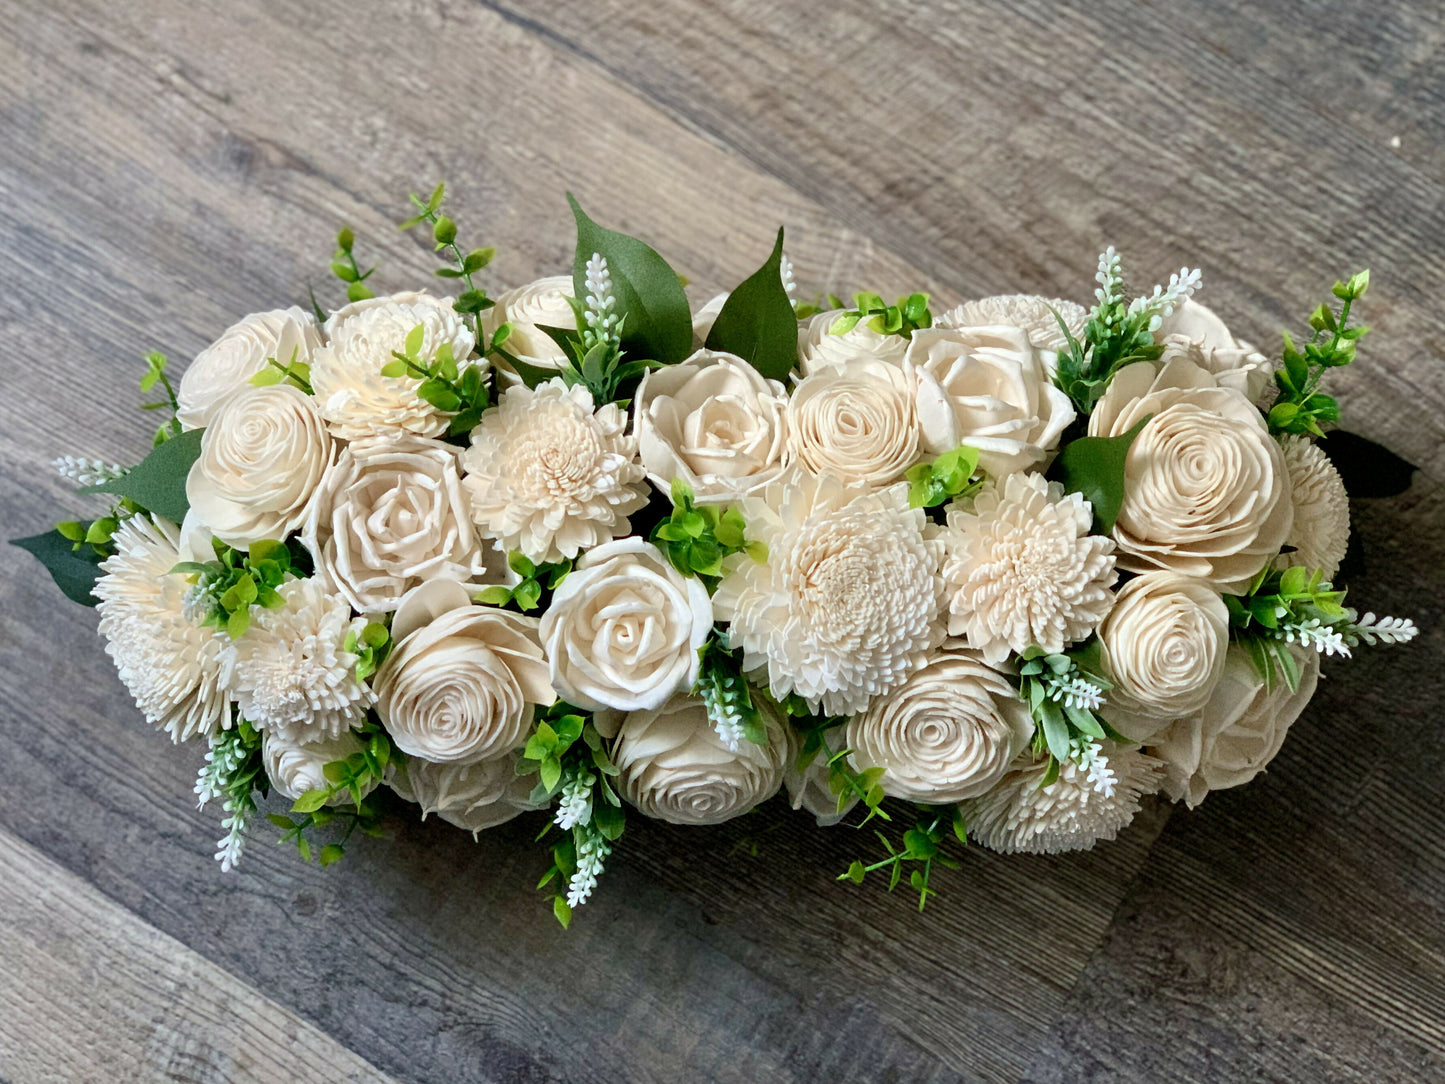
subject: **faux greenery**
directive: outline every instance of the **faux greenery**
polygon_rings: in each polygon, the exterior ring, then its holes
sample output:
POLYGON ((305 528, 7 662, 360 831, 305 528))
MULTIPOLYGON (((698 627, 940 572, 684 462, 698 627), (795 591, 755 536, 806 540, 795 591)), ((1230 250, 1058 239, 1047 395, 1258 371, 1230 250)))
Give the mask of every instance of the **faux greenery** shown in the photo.
POLYGON ((268 793, 269 783, 263 767, 261 736, 244 718, 237 718, 231 728, 218 732, 211 740, 205 764, 200 771, 194 790, 201 808, 217 798, 221 799, 225 815, 221 821, 226 834, 217 844, 216 858, 220 861, 222 870, 229 870, 240 858, 251 820, 256 811, 255 792, 268 793))
POLYGON ((1124 433, 1114 437, 1081 436, 1065 445, 1050 469, 1050 476, 1061 481, 1066 492, 1079 492, 1090 503, 1093 513, 1093 533, 1109 534, 1113 528, 1124 497, 1126 461, 1129 447, 1150 418, 1146 417, 1124 433))
POLYGON ((952 500, 966 498, 981 488, 985 480, 978 472, 979 450, 963 445, 944 453, 931 462, 920 463, 910 468, 904 475, 909 484, 909 503, 912 508, 931 508, 952 500))
POLYGON ((1029 707, 1036 727, 1033 743, 1034 757, 1049 759, 1040 787, 1051 785, 1057 778, 1061 763, 1073 758, 1076 749, 1097 740, 1128 741, 1116 732, 1096 713, 1104 702, 1104 695, 1113 685, 1103 674, 1098 639, 1092 638, 1081 646, 1063 653, 1047 653, 1033 646, 1018 657, 1019 695, 1029 707))
POLYGON ((1244 647, 1268 688, 1281 678, 1292 692, 1298 688, 1299 676, 1298 664, 1289 646, 1294 641, 1313 647, 1317 641, 1326 644, 1333 652, 1344 646, 1343 636, 1351 621, 1351 613, 1342 605, 1346 592, 1335 590, 1320 571, 1294 567, 1284 570, 1264 569, 1254 578, 1245 594, 1223 596, 1229 612, 1232 638, 1244 647))
POLYGON ((481 603, 500 607, 513 606, 520 612, 528 613, 541 607, 544 593, 554 592, 574 566, 571 560, 554 563, 537 564, 520 551, 513 551, 508 554, 508 567, 521 578, 515 586, 492 585, 483 589, 476 599, 481 603))
POLYGON ((761 267, 729 294, 710 331, 706 343, 707 349, 727 352, 743 358, 766 377, 785 382, 798 360, 797 317, 783 281, 781 271, 784 231, 780 228, 771 254, 761 267))
POLYGON ((1333 285, 1332 293, 1341 303, 1338 315, 1327 301, 1319 305, 1308 320, 1313 334, 1299 349, 1287 332, 1283 336, 1282 364, 1274 376, 1279 395, 1267 415, 1271 433, 1323 435, 1321 423, 1338 422, 1340 414, 1336 400, 1318 390, 1326 371, 1350 364, 1355 359, 1357 342, 1370 330, 1364 326, 1349 327, 1351 305, 1367 292, 1370 276, 1367 269, 1333 285))
POLYGON ((484 366, 456 358, 449 342, 441 343, 430 362, 419 356, 425 339, 425 325, 419 324, 407 334, 402 351, 394 351, 391 360, 382 367, 381 374, 387 377, 411 376, 422 381, 417 388, 418 397, 440 410, 453 415, 449 422, 448 435, 455 436, 467 433, 476 426, 491 399, 484 366))
MULTIPOLYGON (((11 540, 11 544, 27 551, 40 561, 65 596, 71 600, 89 606, 95 606, 97 602, 92 593, 94 585, 100 574, 99 565, 106 555, 103 547, 85 545, 83 539, 79 545, 59 528, 31 536, 11 540)), ((78 522, 75 527, 85 530, 78 522)))
POLYGON ((651 532, 650 540, 662 550, 674 566, 685 575, 698 577, 712 590, 723 573, 723 560, 734 553, 746 552, 756 560, 766 561, 767 549, 761 542, 748 542, 745 537, 745 521, 737 509, 709 504, 698 505, 690 487, 680 479, 674 479, 671 485, 672 510, 668 517, 660 521, 651 532))
POLYGON ((303 861, 310 862, 314 847, 321 866, 328 866, 344 857, 347 845, 355 831, 378 838, 383 836, 379 807, 370 792, 381 784, 395 752, 383 727, 370 720, 353 734, 363 743, 363 748, 344 759, 327 763, 322 770, 328 786, 306 791, 293 804, 290 811, 294 816, 268 813, 268 820, 284 831, 278 842, 293 842, 303 861), (338 823, 343 829, 340 837, 324 844, 316 842, 310 833, 338 823))
POLYGON ((306 566, 297 541, 295 551, 287 544, 273 540, 263 540, 252 544, 248 552, 237 550, 217 540, 211 542, 217 559, 210 562, 180 562, 170 572, 186 574, 193 587, 198 607, 203 599, 205 616, 200 619, 201 626, 225 630, 232 640, 239 639, 250 627, 252 605, 272 610, 284 606, 284 600, 277 590, 288 578, 303 573, 306 566))
POLYGON ((157 428, 153 440, 153 446, 162 444, 180 433, 180 424, 176 417, 179 407, 176 391, 166 374, 168 360, 164 354, 153 351, 144 358, 148 369, 138 382, 141 392, 150 392, 158 383, 162 388, 166 397, 158 401, 142 403, 141 410, 170 410, 172 417, 157 428))
POLYGON ((400 223, 398 229, 409 231, 424 223, 430 224, 435 251, 449 254, 450 262, 434 272, 438 277, 461 280, 464 286, 453 304, 456 311, 470 317, 478 351, 486 353, 485 337, 479 319, 479 313, 495 304, 475 282, 473 276, 488 265, 496 253, 493 248, 479 248, 464 252, 458 244, 456 223, 441 211, 447 187, 443 180, 424 201, 417 193, 410 193, 409 198, 418 213, 400 223))
POLYGON ((836 812, 840 814, 856 799, 868 811, 856 827, 861 827, 876 818, 885 821, 892 819, 882 806, 885 797, 881 785, 883 767, 874 767, 858 772, 848 763, 852 750, 842 746, 835 749, 828 736, 847 722, 846 716, 825 716, 811 712, 806 703, 794 696, 780 704, 790 717, 801 738, 796 768, 801 775, 821 756, 827 769, 829 790, 837 797, 836 812))
POLYGON ((868 327, 881 335, 897 335, 908 339, 914 331, 931 327, 933 318, 928 306, 928 294, 915 293, 899 298, 895 304, 888 306, 877 293, 863 291, 854 294, 854 308, 841 313, 829 328, 829 333, 840 335, 851 331, 858 323, 866 321, 868 327))
MULTIPOLYGON (((337 248, 333 255, 330 267, 333 275, 346 284, 346 295, 349 302, 356 302, 371 298, 375 295, 366 284, 366 280, 376 271, 374 266, 362 272, 354 256, 354 233, 349 227, 343 227, 338 233, 336 239, 337 248)), ((324 317, 312 296, 313 307, 317 309, 318 320, 324 323, 324 317)))
POLYGON ((732 748, 736 748, 740 739, 759 745, 768 744, 767 731, 760 712, 753 698, 752 687, 743 674, 740 654, 728 648, 715 629, 699 651, 700 665, 699 676, 692 690, 703 699, 709 717, 719 734, 732 748))
POLYGON ((953 805, 946 807, 919 807, 924 813, 913 827, 904 831, 900 845, 896 845, 881 831, 875 832, 888 856, 866 866, 861 860, 854 860, 847 870, 836 879, 861 884, 868 874, 886 869, 889 873, 888 891, 894 890, 901 881, 905 865, 913 866, 909 876, 909 884, 918 894, 918 911, 923 912, 929 898, 937 893, 929 885, 934 864, 953 869, 961 868, 960 861, 942 850, 943 843, 951 833, 960 843, 967 843, 966 826, 959 806, 953 805))
POLYGON ((313 394, 313 389, 310 383, 310 366, 298 360, 298 348, 293 348, 292 356, 284 364, 273 357, 267 358, 267 366, 256 373, 247 381, 250 385, 260 387, 276 385, 285 382, 309 395, 313 394))
POLYGON ((137 507, 178 523, 182 522, 190 506, 185 489, 186 478, 192 465, 199 456, 203 430, 197 429, 181 433, 158 444, 142 462, 119 477, 82 488, 80 493, 108 493, 131 499, 137 507))

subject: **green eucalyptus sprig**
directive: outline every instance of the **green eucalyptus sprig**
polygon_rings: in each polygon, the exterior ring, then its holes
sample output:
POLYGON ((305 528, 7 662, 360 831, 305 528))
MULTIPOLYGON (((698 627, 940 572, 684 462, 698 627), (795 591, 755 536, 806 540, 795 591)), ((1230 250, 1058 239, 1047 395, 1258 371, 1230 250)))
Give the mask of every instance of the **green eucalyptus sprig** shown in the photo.
POLYGON ((200 620, 201 626, 225 630, 231 639, 239 639, 249 629, 253 604, 272 610, 285 604, 277 589, 291 577, 303 575, 305 566, 287 544, 273 540, 253 542, 248 552, 237 550, 217 540, 211 543, 217 560, 209 562, 181 562, 169 571, 186 574, 194 592, 192 604, 205 613, 200 620))
POLYGON ((893 305, 886 304, 880 295, 866 290, 854 294, 854 308, 842 312, 829 327, 830 334, 841 335, 850 332, 861 322, 866 321, 868 327, 881 335, 895 335, 910 339, 914 331, 932 327, 933 318, 928 306, 929 296, 925 293, 914 293, 901 298, 893 305))
POLYGON ((968 498, 983 486, 985 479, 978 470, 979 453, 977 449, 963 445, 944 453, 932 461, 916 464, 906 472, 905 477, 909 484, 909 505, 915 508, 932 508, 951 500, 968 498))
POLYGON ((383 665, 394 645, 388 626, 384 622, 368 621, 360 631, 349 629, 342 645, 345 651, 356 656, 355 675, 358 684, 363 683, 383 665))
MULTIPOLYGON (((338 233, 336 239, 337 248, 333 255, 330 267, 332 274, 346 285, 347 300, 353 303, 375 297, 373 291, 366 285, 366 281, 377 269, 375 265, 362 272, 354 256, 354 232, 348 227, 343 227, 338 233)), ((325 322, 313 294, 312 303, 320 321, 325 322)))
POLYGON ((450 342, 443 342, 430 360, 419 356, 425 341, 425 325, 419 324, 407 334, 402 351, 393 351, 392 359, 381 368, 384 377, 412 377, 421 381, 416 390, 418 397, 440 410, 453 415, 448 424, 448 436, 458 436, 470 432, 478 423, 490 402, 490 393, 484 365, 465 359, 457 360, 450 342))
POLYGON ((1349 327, 1351 305, 1366 293, 1370 279, 1370 271, 1364 270, 1333 286, 1332 294, 1342 302, 1337 316, 1329 302, 1321 303, 1309 318, 1312 336, 1298 349, 1288 332, 1283 334, 1282 366, 1276 371, 1274 378, 1279 394, 1268 414, 1268 423, 1272 433, 1324 436, 1320 423, 1337 422, 1341 416, 1336 399, 1317 390, 1327 370, 1348 365, 1355 359, 1357 343, 1370 329, 1363 326, 1349 327))
POLYGON ((745 539, 746 523, 740 511, 731 506, 724 508, 710 504, 699 505, 690 486, 679 477, 671 482, 672 509, 670 515, 655 526, 649 539, 662 550, 676 569, 685 575, 699 577, 712 591, 722 575, 724 559, 735 553, 746 552, 757 561, 767 561, 767 548, 763 543, 745 539))
POLYGON ((484 331, 480 323, 479 313, 495 304, 473 280, 473 275, 485 268, 496 254, 493 247, 474 249, 464 253, 456 242, 457 228, 455 221, 440 211, 445 198, 446 186, 444 181, 437 185, 428 198, 424 200, 414 192, 408 195, 418 213, 399 224, 399 230, 409 231, 424 222, 430 224, 435 251, 450 253, 450 263, 434 272, 438 277, 463 280, 465 288, 455 300, 454 307, 457 312, 470 316, 478 350, 487 353, 484 331))
POLYGON ((493 585, 485 588, 477 595, 477 601, 487 605, 502 607, 513 606, 524 614, 541 608, 543 595, 555 591, 572 569, 574 562, 565 559, 561 562, 537 564, 520 551, 511 551, 508 555, 508 566, 521 579, 515 586, 493 585))
POLYGON ((153 445, 158 446, 181 432, 180 422, 176 416, 179 410, 177 392, 167 376, 168 358, 158 351, 152 351, 145 356, 147 369, 138 382, 141 392, 149 392, 159 384, 165 394, 165 399, 140 404, 142 410, 169 410, 172 417, 159 426, 153 437, 153 445))
POLYGON ((353 732, 363 743, 363 748, 342 760, 329 762, 322 767, 327 786, 305 791, 291 806, 292 816, 268 813, 268 820, 284 831, 278 842, 294 842, 302 861, 311 861, 314 841, 309 833, 337 822, 344 826, 340 838, 319 846, 318 857, 322 867, 329 866, 344 857, 346 846, 356 831, 378 838, 383 837, 380 809, 371 792, 380 785, 395 754, 385 730, 372 720, 353 732))
POLYGON ((1037 647, 1031 647, 1018 657, 1019 696, 1028 706, 1035 722, 1032 750, 1036 758, 1047 758, 1048 762, 1040 787, 1046 787, 1056 781, 1062 763, 1076 758, 1077 750, 1090 747, 1094 741, 1108 740, 1128 743, 1098 713, 1112 684, 1103 672, 1100 646, 1096 637, 1067 652, 1047 653, 1037 647))
POLYGON ((285 382, 309 395, 314 394, 310 379, 310 366, 298 360, 299 347, 294 347, 288 362, 284 364, 274 357, 268 357, 266 366, 252 376, 248 382, 251 386, 262 387, 277 385, 285 382))
POLYGON ((821 757, 828 773, 828 787, 837 800, 836 811, 841 816, 855 800, 864 806, 868 812, 856 827, 862 827, 874 819, 890 821, 891 817, 882 807, 885 796, 880 783, 885 769, 879 765, 859 772, 850 763, 851 750, 841 745, 835 750, 828 735, 847 722, 847 716, 827 716, 816 713, 795 693, 778 704, 789 716, 800 737, 800 750, 796 762, 797 771, 802 774, 821 757))
POLYGON ((96 557, 108 557, 115 551, 112 542, 114 534, 124 519, 141 511, 140 506, 127 497, 111 506, 106 514, 91 521, 63 521, 56 524, 56 531, 72 544, 72 552, 79 552, 86 546, 96 557))
POLYGON ((1266 568, 1254 577, 1244 595, 1224 595, 1232 638, 1246 649, 1257 671, 1269 689, 1281 678, 1291 692, 1297 690, 1300 676, 1297 662, 1291 650, 1291 640, 1302 640, 1306 646, 1319 646, 1328 653, 1348 653, 1344 638, 1351 624, 1351 613, 1343 604, 1346 592, 1334 589, 1321 570, 1295 566, 1284 570, 1266 568))
POLYGON ((893 891, 901 881, 905 863, 914 866, 909 875, 909 884, 918 894, 918 911, 923 912, 929 898, 937 893, 930 887, 931 875, 935 864, 952 869, 961 868, 961 861, 943 851, 943 845, 950 833, 961 843, 967 844, 966 824, 958 805, 944 807, 920 807, 924 812, 913 827, 905 831, 900 845, 894 845, 882 831, 875 831, 888 856, 866 866, 861 860, 854 860, 846 871, 836 879, 861 884, 869 873, 887 869, 889 873, 888 891, 893 891))

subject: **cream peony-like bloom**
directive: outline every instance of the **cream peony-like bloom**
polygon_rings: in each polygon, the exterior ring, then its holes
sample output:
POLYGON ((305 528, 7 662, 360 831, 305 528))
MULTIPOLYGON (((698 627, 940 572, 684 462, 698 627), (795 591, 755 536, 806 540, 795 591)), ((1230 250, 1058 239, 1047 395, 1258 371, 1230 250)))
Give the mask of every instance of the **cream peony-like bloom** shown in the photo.
POLYGON ((1326 579, 1331 579, 1336 575, 1348 549, 1350 526, 1350 512, 1347 493, 1339 472, 1315 442, 1304 436, 1290 436, 1282 441, 1283 457, 1290 480, 1294 522, 1284 544, 1293 550, 1282 554, 1277 563, 1280 568, 1295 565, 1322 570, 1326 579))
POLYGON ((728 559, 727 572, 712 600, 718 619, 731 622, 731 643, 742 646, 747 671, 766 669, 771 691, 780 699, 794 692, 829 714, 849 714, 865 709, 872 697, 896 689, 944 638, 939 613, 942 583, 938 570, 943 548, 922 510, 909 508, 906 484, 873 491, 791 468, 773 485, 741 502, 750 539, 762 542, 769 552, 764 562, 742 553, 728 559))
POLYGON ((1273 371, 1272 363, 1248 343, 1236 340, 1221 319, 1209 308, 1191 299, 1187 299, 1162 321, 1155 340, 1163 343, 1164 351, 1160 359, 1162 364, 1181 356, 1215 375, 1219 386, 1232 388, 1241 392, 1252 402, 1258 401, 1270 383, 1273 371))
POLYGON ((846 724, 846 742, 857 770, 883 767, 881 786, 887 795, 913 802, 945 804, 979 796, 996 784, 1033 737, 1034 723, 1028 707, 1002 673, 956 643, 935 654, 896 690, 878 698, 846 724))
POLYGON ((815 474, 829 473, 857 484, 875 487, 894 482, 920 458, 920 434, 916 407, 917 381, 899 365, 863 357, 844 366, 819 367, 798 383, 787 403, 787 458, 815 474))
POLYGON ((1051 653, 1061 652, 1068 643, 1086 639, 1114 604, 1110 589, 1116 581, 1112 541, 1089 533, 1093 510, 1080 494, 1064 494, 1062 485, 1035 473, 1018 473, 992 482, 974 498, 971 509, 955 503, 947 509, 947 529, 943 535, 947 553, 943 569, 951 635, 963 636, 991 662, 999 662, 1009 654, 1037 646, 1051 653))
POLYGON ((202 436, 200 455, 190 469, 186 483, 187 499, 197 518, 216 538, 235 548, 247 551, 252 543, 266 539, 283 540, 304 525, 323 474, 336 458, 336 447, 312 399, 294 386, 280 384, 266 387, 249 387, 224 402, 202 436))
POLYGON ((1144 741, 1172 720, 1199 709, 1208 700, 1223 671, 1229 636, 1229 614, 1220 595, 1204 582, 1169 571, 1153 571, 1134 578, 1119 588, 1114 607, 1098 629, 1102 666, 1115 687, 1107 693, 1103 715, 1117 731, 1134 741, 1144 741))
POLYGON ((767 379, 736 355, 702 349, 681 363, 648 372, 636 392, 634 428, 641 462, 657 489, 667 495, 673 479, 681 478, 692 489, 699 503, 731 501, 773 480, 782 468, 786 430, 787 392, 779 382, 767 379))
POLYGON ((181 559, 179 529, 168 521, 136 515, 122 520, 112 539, 116 552, 104 560, 93 591, 98 600, 99 630, 122 681, 149 722, 167 731, 175 742, 210 736, 230 724, 230 699, 220 679, 220 644, 213 630, 196 625, 187 615, 188 584, 183 575, 170 573, 181 559))
POLYGON ((659 708, 674 692, 689 690, 696 682, 700 665, 698 653, 713 628, 713 611, 707 588, 695 577, 683 577, 657 547, 637 536, 601 544, 586 553, 556 589, 539 631, 550 663, 551 682, 566 701, 593 711, 605 708, 628 711, 659 708))
POLYGON ((413 758, 389 773, 388 784, 400 797, 421 807, 423 817, 434 814, 444 821, 476 834, 510 820, 523 812, 541 808, 529 800, 535 777, 517 775, 514 756, 504 756, 467 763, 439 763, 413 758))
POLYGON ((1028 468, 1044 460, 1076 415, 1069 398, 1052 383, 1043 352, 1032 345, 1024 329, 996 324, 988 327, 936 328, 914 332, 905 360, 919 375, 918 414, 925 451, 939 455, 964 443, 979 450, 979 467, 995 477, 1028 468))
POLYGON ((383 376, 380 370, 393 360, 393 353, 403 351, 408 334, 420 324, 425 330, 418 356, 423 364, 432 362, 443 344, 448 344, 460 369, 485 362, 469 358, 474 345, 474 335, 449 298, 436 298, 424 292, 405 292, 353 302, 333 312, 324 324, 328 342, 314 354, 310 377, 320 411, 336 437, 350 441, 410 434, 429 438, 445 433, 451 417, 417 395, 422 379, 413 375, 383 376))
POLYGON ((1214 375, 1187 359, 1177 358, 1160 367, 1149 361, 1124 366, 1114 377, 1089 419, 1090 436, 1119 436, 1149 418, 1130 446, 1125 464, 1125 492, 1113 533, 1118 548, 1118 567, 1132 571, 1168 569, 1206 580, 1223 591, 1237 591, 1276 557, 1291 529, 1290 479, 1280 447, 1270 436, 1264 419, 1242 391, 1220 386, 1214 375))
POLYGON ((506 291, 494 299, 495 304, 480 314, 481 325, 489 340, 504 322, 512 328, 501 348, 524 363, 544 369, 561 369, 566 361, 566 354, 558 344, 540 328, 544 326, 575 331, 576 319, 568 300, 573 296, 573 279, 569 275, 545 277, 523 286, 506 291))
POLYGON ((747 812, 779 791, 791 747, 781 722, 767 703, 758 705, 769 737, 766 746, 742 741, 736 751, 729 750, 714 728, 701 699, 679 695, 657 709, 629 713, 622 721, 612 758, 621 772, 617 782, 622 796, 646 816, 676 824, 695 825, 717 824, 747 812))
MULTIPOLYGON (((1088 310, 1077 303, 1060 299, 1049 299, 1036 295, 1013 294, 994 296, 968 301, 943 314, 935 320, 934 326, 944 328, 971 328, 1004 325, 1015 327, 1025 332, 1031 344, 1043 351, 1061 352, 1067 349, 1067 341, 1059 326, 1058 317, 1062 319, 1070 335, 1076 340, 1081 340, 1088 317, 1088 310)), ((1054 361, 1044 354, 1045 365, 1052 369, 1054 361)))
MULTIPOLYGON (((343 731, 339 735, 321 740, 303 743, 294 742, 277 733, 267 732, 263 734, 262 745, 263 766, 274 790, 284 798, 294 801, 310 790, 324 790, 330 786, 324 775, 325 764, 340 761, 363 749, 362 741, 349 731, 343 731)), ((348 791, 335 795, 328 804, 343 807, 354 802, 354 796, 348 791)), ((363 798, 376 788, 374 779, 362 792, 363 798)))
POLYGON ((268 359, 274 358, 282 364, 310 364, 314 353, 322 344, 321 332, 311 314, 293 306, 287 309, 251 314, 229 328, 214 342, 199 353, 184 372, 177 388, 178 411, 176 416, 185 430, 209 427, 215 414, 233 394, 250 387, 249 379, 268 366, 268 359))
POLYGON ((870 319, 861 320, 847 332, 835 335, 830 329, 847 310, 831 310, 817 314, 801 323, 799 331, 799 368, 805 377, 822 369, 847 365, 860 360, 874 360, 900 366, 908 345, 908 340, 902 336, 883 334, 869 326, 870 319))
POLYGON ((367 622, 364 617, 354 618, 345 599, 327 595, 315 578, 291 580, 277 588, 285 605, 275 609, 253 607, 250 627, 238 641, 226 639, 221 656, 223 682, 236 700, 241 716, 254 726, 293 744, 332 740, 361 725, 375 699, 370 689, 356 678, 357 656, 344 648, 348 633, 360 634, 367 622))
POLYGON ((519 550, 534 562, 558 562, 630 531, 628 515, 647 505, 648 493, 644 468, 635 461, 637 439, 626 435, 627 415, 612 402, 595 410, 590 392, 580 384, 569 389, 559 377, 530 390, 522 385, 507 390, 471 433, 471 446, 462 456, 473 519, 501 551, 519 550))
POLYGON ((1298 718, 1316 689, 1321 665, 1318 652, 1296 647, 1289 648, 1297 662, 1300 674, 1298 689, 1292 693, 1282 680, 1268 690, 1243 647, 1230 646, 1222 677, 1212 696, 1200 711, 1179 719, 1152 739, 1148 752, 1163 761, 1165 770, 1164 790, 1173 800, 1183 800, 1191 809, 1200 804, 1210 791, 1244 785, 1266 768, 1280 750, 1290 726, 1298 718))
POLYGON ((502 756, 523 745, 538 705, 548 706, 556 700, 537 633, 536 619, 473 603, 464 587, 451 580, 432 580, 410 591, 401 602, 392 625, 394 647, 374 679, 377 713, 400 751, 427 760, 450 763, 469 762, 502 756))
POLYGON ((1100 747, 1114 776, 1112 786, 1101 789, 1076 762, 1063 762, 1056 781, 1041 788, 1047 760, 1034 761, 1026 752, 996 786, 981 797, 960 804, 970 840, 999 853, 1051 854, 1090 849, 1099 840, 1113 840, 1138 812, 1141 798, 1159 790, 1163 767, 1157 759, 1130 748, 1109 745, 1100 747))
POLYGON ((434 577, 473 583, 487 574, 484 556, 469 516, 455 449, 443 443, 419 437, 400 437, 394 440, 357 442, 346 447, 322 481, 301 538, 314 559, 318 576, 329 592, 342 595, 358 613, 392 612, 408 589, 434 577))

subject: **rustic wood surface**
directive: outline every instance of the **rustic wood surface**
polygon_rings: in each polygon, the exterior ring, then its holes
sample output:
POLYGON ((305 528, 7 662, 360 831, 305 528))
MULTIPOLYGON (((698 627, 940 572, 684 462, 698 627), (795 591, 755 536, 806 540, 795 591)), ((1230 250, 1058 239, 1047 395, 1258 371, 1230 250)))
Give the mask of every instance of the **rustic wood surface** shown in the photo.
POLYGON ((781 221, 801 281, 815 289, 924 287, 943 300, 1016 288, 1086 298, 1098 247, 1114 242, 1150 281, 1187 261, 1204 266, 1208 301, 1257 342, 1306 313, 1335 275, 1366 264, 1376 271, 1364 318, 1378 330, 1339 386, 1351 427, 1420 465, 1410 492, 1356 507, 1367 556, 1360 603, 1414 615, 1428 631, 1414 646, 1335 666, 1269 774, 1188 814, 1151 805, 1118 843, 1059 859, 1002 858, 974 849, 923 916, 880 891, 831 883, 867 840, 775 807, 710 831, 635 824, 570 934, 556 928, 532 886, 542 867, 527 819, 473 840, 395 809, 395 843, 368 842, 325 873, 260 840, 230 876, 210 858, 217 820, 189 800, 199 752, 173 749, 140 723, 100 650, 91 612, 65 602, 17 549, 0 554, 0 1080, 395 1079, 401 1081, 1416 1081, 1445 1078, 1445 730, 1433 681, 1445 662, 1445 373, 1439 329, 1445 322, 1445 15, 1437 4, 1044 2, 717 0, 341 3, 0 0, 0 503, 7 534, 35 533, 73 500, 45 464, 64 451, 124 460, 144 446, 149 418, 131 409, 139 355, 156 347, 184 360, 241 313, 288 303, 322 287, 334 228, 350 222, 386 286, 412 287, 431 266, 427 250, 393 230, 406 190, 449 177, 465 239, 499 247, 494 282, 515 283, 567 265, 572 237, 562 193, 571 188, 598 218, 646 236, 703 290, 729 285, 757 264, 781 221))

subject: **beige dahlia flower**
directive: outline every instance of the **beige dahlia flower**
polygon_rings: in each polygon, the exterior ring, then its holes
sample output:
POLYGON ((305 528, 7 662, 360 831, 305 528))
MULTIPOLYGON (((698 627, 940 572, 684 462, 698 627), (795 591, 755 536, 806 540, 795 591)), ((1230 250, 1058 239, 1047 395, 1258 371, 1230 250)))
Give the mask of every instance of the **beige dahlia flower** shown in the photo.
MULTIPOLYGON (((1088 310, 1075 302, 1059 299, 1049 299, 1036 295, 1015 294, 993 296, 966 302, 938 317, 934 326, 949 328, 977 327, 1007 325, 1023 330, 1032 344, 1042 350, 1060 352, 1066 349, 1067 343, 1055 314, 1062 319, 1070 334, 1076 340, 1080 340, 1088 317, 1088 310)), ((1046 358, 1046 364, 1053 364, 1046 358)))
POLYGON ((1350 512, 1346 490, 1338 471, 1315 442, 1304 436, 1292 436, 1282 442, 1284 460, 1290 478, 1293 508, 1293 524, 1284 544, 1294 549, 1283 554, 1279 560, 1280 568, 1295 565, 1322 570, 1326 579, 1334 578, 1347 551, 1350 527, 1350 512))

